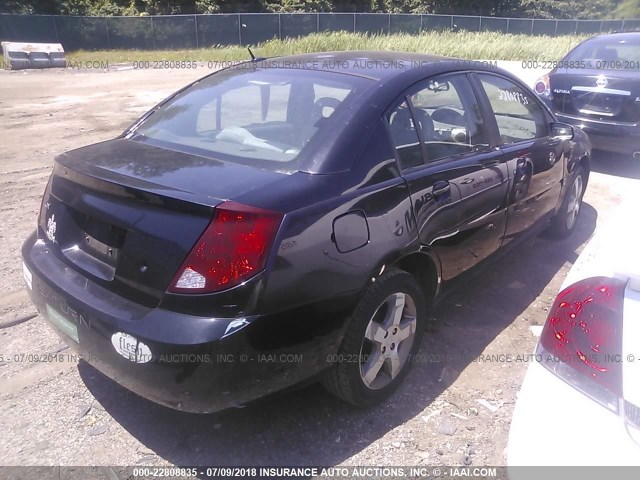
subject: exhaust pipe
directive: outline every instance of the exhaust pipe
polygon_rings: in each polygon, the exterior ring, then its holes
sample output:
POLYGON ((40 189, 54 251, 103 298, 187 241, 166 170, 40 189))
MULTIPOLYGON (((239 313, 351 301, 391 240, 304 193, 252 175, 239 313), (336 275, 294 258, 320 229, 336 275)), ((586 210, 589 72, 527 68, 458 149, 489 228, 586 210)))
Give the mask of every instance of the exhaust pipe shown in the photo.
POLYGON ((633 153, 633 158, 636 160, 640 160, 640 151, 637 151, 633 153))

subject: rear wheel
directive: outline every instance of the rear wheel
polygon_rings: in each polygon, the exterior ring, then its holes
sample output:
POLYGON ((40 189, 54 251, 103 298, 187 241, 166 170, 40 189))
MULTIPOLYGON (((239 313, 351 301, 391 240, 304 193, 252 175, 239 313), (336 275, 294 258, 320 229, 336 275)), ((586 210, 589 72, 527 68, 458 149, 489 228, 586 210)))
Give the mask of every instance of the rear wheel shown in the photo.
POLYGON ((387 271, 369 287, 356 309, 339 350, 337 361, 324 377, 323 383, 330 392, 353 405, 364 407, 379 403, 391 394, 399 385, 411 366, 413 354, 418 350, 424 329, 427 312, 424 297, 414 277, 406 272, 393 268, 387 271))
POLYGON ((565 238, 569 236, 575 228, 581 208, 586 184, 586 172, 583 167, 578 167, 571 176, 571 183, 565 195, 560 209, 552 220, 549 233, 556 238, 565 238))

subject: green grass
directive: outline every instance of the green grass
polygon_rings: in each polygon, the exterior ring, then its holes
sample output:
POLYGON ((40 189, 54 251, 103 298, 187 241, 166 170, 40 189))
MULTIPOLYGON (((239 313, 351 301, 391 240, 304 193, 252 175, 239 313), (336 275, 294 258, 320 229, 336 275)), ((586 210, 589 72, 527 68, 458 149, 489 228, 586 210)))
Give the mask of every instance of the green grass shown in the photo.
MULTIPOLYGON (((558 60, 572 48, 583 40, 586 36, 572 35, 554 37, 506 34, 494 32, 427 32, 417 35, 402 34, 386 35, 372 35, 341 32, 314 34, 304 37, 281 40, 270 40, 251 48, 257 56, 271 57, 289 54, 329 51, 352 50, 379 50, 420 52, 467 59, 513 60, 558 60)), ((233 46, 191 50, 157 51, 123 50, 111 51, 79 51, 67 53, 67 59, 71 62, 98 61, 112 64, 139 61, 181 60, 190 61, 202 61, 213 60, 224 61, 249 59, 246 47, 233 46)))

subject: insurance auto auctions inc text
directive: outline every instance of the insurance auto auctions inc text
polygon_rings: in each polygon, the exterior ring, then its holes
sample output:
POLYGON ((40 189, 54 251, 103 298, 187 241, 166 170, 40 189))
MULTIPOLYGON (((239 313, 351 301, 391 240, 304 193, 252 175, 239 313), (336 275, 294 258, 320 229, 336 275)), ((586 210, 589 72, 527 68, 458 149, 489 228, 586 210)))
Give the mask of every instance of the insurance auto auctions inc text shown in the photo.
POLYGON ((329 467, 325 468, 313 467, 261 467, 257 473, 259 477, 308 477, 345 480, 350 479, 373 478, 391 479, 396 478, 431 478, 446 477, 450 478, 461 477, 497 478, 497 468, 493 467, 366 467, 360 466, 358 467, 329 467))

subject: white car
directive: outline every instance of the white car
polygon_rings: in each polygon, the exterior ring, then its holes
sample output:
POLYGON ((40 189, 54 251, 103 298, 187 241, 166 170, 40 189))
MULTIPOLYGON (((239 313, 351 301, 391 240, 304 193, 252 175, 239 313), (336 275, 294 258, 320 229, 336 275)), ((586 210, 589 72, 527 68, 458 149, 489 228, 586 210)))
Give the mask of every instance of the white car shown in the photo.
MULTIPOLYGON (((507 452, 507 465, 512 466, 536 465, 547 466, 587 466, 640 465, 640 257, 638 249, 637 205, 619 208, 619 215, 603 224, 582 253, 568 275, 550 311, 536 350, 536 360, 529 365, 515 408, 510 430, 507 452)), ((521 470, 509 468, 509 476, 514 479, 521 470)))

